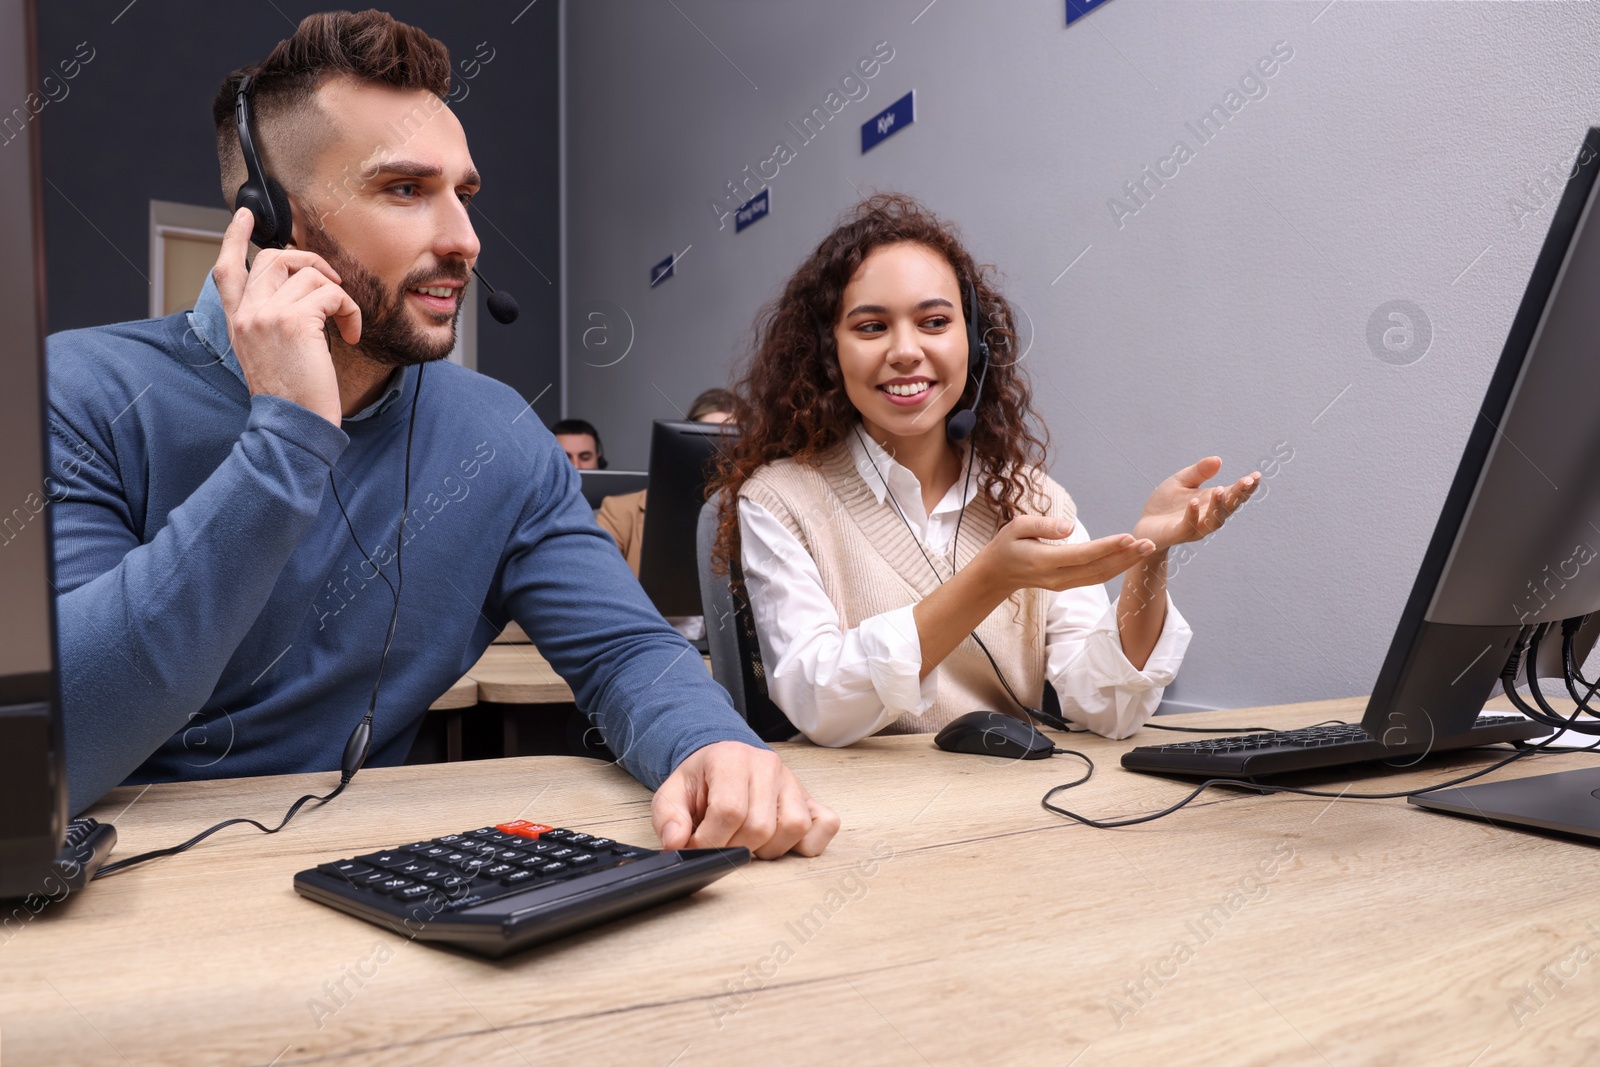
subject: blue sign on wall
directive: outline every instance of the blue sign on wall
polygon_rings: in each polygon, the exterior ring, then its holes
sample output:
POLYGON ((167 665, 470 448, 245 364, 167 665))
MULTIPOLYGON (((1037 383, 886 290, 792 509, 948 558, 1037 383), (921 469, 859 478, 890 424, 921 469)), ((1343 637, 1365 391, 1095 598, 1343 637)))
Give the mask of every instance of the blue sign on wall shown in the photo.
POLYGON ((907 93, 861 126, 861 152, 866 152, 902 128, 911 124, 914 120, 914 90, 907 93))
POLYGON ((1066 0, 1066 24, 1070 25, 1075 21, 1106 2, 1108 0, 1066 0))
POLYGON ((741 231, 767 215, 770 208, 770 188, 764 188, 761 192, 747 201, 738 208, 736 214, 736 233, 741 231))
POLYGON ((675 259, 675 254, 669 256, 651 268, 650 281, 650 286, 654 287, 660 282, 673 276, 675 259))

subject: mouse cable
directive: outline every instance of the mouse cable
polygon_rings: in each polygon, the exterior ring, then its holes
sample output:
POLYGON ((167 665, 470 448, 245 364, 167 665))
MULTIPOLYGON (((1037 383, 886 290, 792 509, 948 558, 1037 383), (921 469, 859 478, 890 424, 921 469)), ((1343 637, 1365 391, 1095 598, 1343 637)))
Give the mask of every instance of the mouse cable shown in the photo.
POLYGON ((370 749, 370 731, 387 658, 396 632, 400 595, 403 585, 403 563, 404 525, 409 513, 410 462, 418 399, 425 365, 420 363, 408 421, 403 481, 403 509, 396 542, 397 584, 391 583, 362 546, 340 497, 330 468, 329 478, 335 500, 356 548, 390 588, 393 606, 368 709, 346 743, 342 760, 340 780, 336 787, 325 795, 307 794, 294 801, 277 826, 269 827, 252 818, 238 817, 219 822, 177 845, 145 852, 101 866, 92 878, 98 879, 151 860, 181 853, 223 829, 247 823, 265 834, 274 834, 282 830, 306 804, 314 801, 318 806, 330 802, 342 792, 365 762, 370 749))
POLYGON ((1051 755, 1065 755, 1077 757, 1085 763, 1085 771, 1081 778, 1077 779, 1058 788, 1070 788, 1087 782, 1093 775, 1096 768, 1093 760, 1087 755, 1081 752, 1054 746, 1051 755))
MULTIPOLYGON (((1186 796, 1168 807, 1152 813, 1122 819, 1096 820, 1052 803, 1053 797, 1063 791, 1079 785, 1081 781, 1059 785, 1048 790, 1040 802, 1045 809, 1091 827, 1102 829, 1112 829, 1151 822, 1177 812, 1198 798, 1205 790, 1214 786, 1227 786, 1263 794, 1283 793, 1334 800, 1345 799, 1362 799, 1379 800, 1408 798, 1459 785, 1482 777, 1528 756, 1545 751, 1567 731, 1564 723, 1549 737, 1537 744, 1517 750, 1510 755, 1474 772, 1418 789, 1378 793, 1335 792, 1277 785, 1270 785, 1229 778, 1214 778, 1203 781, 1186 796)), ((1575 709, 1572 720, 1581 712, 1575 709)))

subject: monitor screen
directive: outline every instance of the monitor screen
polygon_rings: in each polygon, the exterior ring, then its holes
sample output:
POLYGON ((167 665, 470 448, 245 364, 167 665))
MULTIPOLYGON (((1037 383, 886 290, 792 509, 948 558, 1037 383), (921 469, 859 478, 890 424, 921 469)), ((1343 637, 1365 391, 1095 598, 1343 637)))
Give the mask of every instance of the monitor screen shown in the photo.
POLYGON ((733 424, 663 421, 654 422, 649 465, 649 494, 641 548, 640 582, 660 613, 667 616, 694 616, 703 614, 696 549, 697 526, 700 510, 706 499, 706 486, 712 458, 738 436, 733 424))
POLYGON ((583 495, 592 509, 598 509, 605 497, 631 494, 645 489, 648 483, 646 472, 602 470, 579 470, 583 495))
MULTIPOLYGON (((1586 616, 1600 609, 1600 423, 1592 409, 1600 391, 1600 362, 1593 341, 1600 331, 1600 228, 1591 217, 1600 163, 1600 129, 1589 130, 1514 319, 1363 719, 1364 728, 1378 738, 1399 730, 1398 740, 1426 738, 1469 729, 1528 627, 1586 616)), ((1540 649, 1539 670, 1545 676, 1561 675, 1559 639, 1540 649)), ((1579 632, 1577 655, 1587 655, 1598 627, 1588 624, 1579 632)))
MULTIPOLYGON (((14 113, 30 117, 23 128, 6 127, 9 139, 0 151, 0 261, 6 262, 6 284, 0 287, 0 322, 6 323, 6 343, 0 346, 5 388, 0 390, 0 601, 6 608, 0 615, 0 898, 37 891, 63 841, 67 801, 54 670, 53 598, 50 594, 50 549, 43 391, 44 279, 37 120, 25 110, 14 113)), ((35 85, 33 9, 28 0, 0 0, 0 100, 24 101, 35 85)))

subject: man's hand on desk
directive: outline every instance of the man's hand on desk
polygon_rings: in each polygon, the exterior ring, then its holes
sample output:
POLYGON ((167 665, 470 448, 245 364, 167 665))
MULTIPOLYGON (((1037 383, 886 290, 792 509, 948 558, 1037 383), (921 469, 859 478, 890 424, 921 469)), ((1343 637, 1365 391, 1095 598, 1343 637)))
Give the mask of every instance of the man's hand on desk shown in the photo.
POLYGON ((804 856, 820 855, 841 825, 836 812, 814 800, 774 752, 730 740, 706 745, 687 757, 657 791, 652 805, 653 824, 664 849, 743 846, 760 859, 774 859, 792 850, 804 856))

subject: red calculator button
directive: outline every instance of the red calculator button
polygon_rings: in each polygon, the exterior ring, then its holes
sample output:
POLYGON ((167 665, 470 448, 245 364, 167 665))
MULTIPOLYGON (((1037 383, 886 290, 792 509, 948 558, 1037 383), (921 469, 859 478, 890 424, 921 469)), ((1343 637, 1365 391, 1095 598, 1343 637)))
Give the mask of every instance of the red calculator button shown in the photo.
POLYGON ((506 833, 532 839, 536 839, 542 834, 551 830, 550 826, 535 823, 525 820, 517 820, 512 822, 497 824, 496 829, 506 833))

